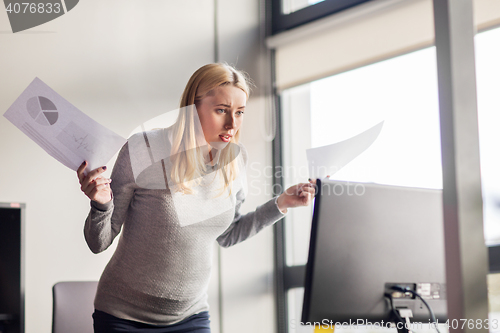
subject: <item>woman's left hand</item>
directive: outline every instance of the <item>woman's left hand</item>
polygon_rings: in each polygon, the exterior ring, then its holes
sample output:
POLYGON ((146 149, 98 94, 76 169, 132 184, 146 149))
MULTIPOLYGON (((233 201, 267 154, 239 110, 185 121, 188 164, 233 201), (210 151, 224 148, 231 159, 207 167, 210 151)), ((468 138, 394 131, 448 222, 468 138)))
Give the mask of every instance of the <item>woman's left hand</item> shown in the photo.
POLYGON ((279 209, 284 213, 286 213, 288 208, 303 206, 308 206, 312 201, 315 195, 315 182, 311 180, 309 183, 300 183, 296 185, 290 187, 286 190, 279 196, 277 201, 279 209))

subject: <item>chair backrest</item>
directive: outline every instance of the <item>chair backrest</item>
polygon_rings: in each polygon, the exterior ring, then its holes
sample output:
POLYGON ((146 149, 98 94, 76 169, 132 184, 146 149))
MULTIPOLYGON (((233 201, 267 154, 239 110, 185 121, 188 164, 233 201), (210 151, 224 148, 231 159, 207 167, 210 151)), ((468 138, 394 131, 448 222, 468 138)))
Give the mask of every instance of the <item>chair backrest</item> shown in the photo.
POLYGON ((63 282, 56 283, 53 287, 53 316, 52 333, 94 333, 92 314, 94 311, 94 307, 93 303, 97 288, 98 281, 88 281, 82 282, 79 281, 63 282))

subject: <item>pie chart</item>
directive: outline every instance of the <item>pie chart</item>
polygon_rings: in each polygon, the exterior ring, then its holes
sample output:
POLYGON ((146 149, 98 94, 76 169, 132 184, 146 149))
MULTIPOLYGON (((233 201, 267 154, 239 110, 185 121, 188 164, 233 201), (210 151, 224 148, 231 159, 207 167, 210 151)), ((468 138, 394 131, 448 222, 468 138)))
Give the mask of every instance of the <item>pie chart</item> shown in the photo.
POLYGON ((27 110, 30 115, 38 124, 46 126, 54 125, 58 119, 58 112, 56 107, 52 101, 45 97, 41 96, 35 96, 28 99, 26 106, 27 110))

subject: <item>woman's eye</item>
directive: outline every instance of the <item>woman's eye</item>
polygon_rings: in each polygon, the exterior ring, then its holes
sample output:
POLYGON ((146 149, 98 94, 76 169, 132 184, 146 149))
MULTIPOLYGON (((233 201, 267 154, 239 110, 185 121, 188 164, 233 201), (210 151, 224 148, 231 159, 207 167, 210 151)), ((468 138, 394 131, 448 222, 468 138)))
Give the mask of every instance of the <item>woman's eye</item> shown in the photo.
POLYGON ((219 113, 223 113, 226 111, 223 109, 219 109, 215 112, 219 113))
POLYGON ((237 113, 238 115, 242 115, 245 113, 242 111, 238 111, 237 113))

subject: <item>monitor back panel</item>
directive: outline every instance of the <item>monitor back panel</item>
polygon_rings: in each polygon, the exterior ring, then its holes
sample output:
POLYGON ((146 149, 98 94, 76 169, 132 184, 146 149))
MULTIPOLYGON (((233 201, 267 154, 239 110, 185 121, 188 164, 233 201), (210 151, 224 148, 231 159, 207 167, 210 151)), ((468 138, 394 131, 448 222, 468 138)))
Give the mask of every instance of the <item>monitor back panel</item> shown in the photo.
MULTIPOLYGON (((427 294, 426 298, 440 321, 446 320, 446 301, 442 199, 442 190, 420 189, 365 183, 354 183, 324 180, 320 185, 320 195, 316 199, 311 236, 309 259, 306 269, 306 284, 302 322, 317 322, 327 319, 336 322, 355 322, 359 320, 378 322, 389 320, 389 304, 384 297, 386 283, 416 284, 422 293, 427 294)), ((413 320, 428 323, 430 317, 426 307, 419 299, 395 299, 395 306, 410 308, 413 313, 413 320)))

